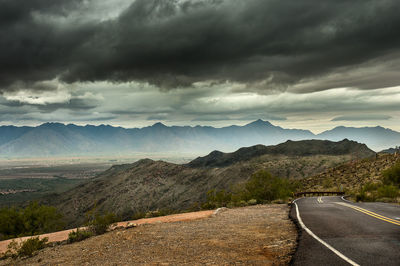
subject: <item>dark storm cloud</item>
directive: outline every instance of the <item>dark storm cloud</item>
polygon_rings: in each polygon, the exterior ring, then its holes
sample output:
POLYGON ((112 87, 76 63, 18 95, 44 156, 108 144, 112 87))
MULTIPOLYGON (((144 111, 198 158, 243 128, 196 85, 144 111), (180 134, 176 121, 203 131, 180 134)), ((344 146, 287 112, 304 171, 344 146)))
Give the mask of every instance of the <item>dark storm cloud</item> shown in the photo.
MULTIPOLYGON (((21 0, 1 0, 0 6, 0 86, 13 90, 18 88, 22 83, 25 86, 34 86, 39 81, 53 79, 79 62, 73 62, 69 60, 75 48, 81 45, 84 40, 94 32, 96 28, 93 24, 84 24, 76 25, 72 24, 68 26, 61 27, 48 19, 56 17, 60 19, 66 18, 71 11, 79 8, 83 0, 31 0, 27 1, 21 0), (42 16, 42 20, 37 18, 42 16)), ((47 88, 39 88, 35 88, 41 90, 47 88)))
POLYGON ((35 105, 36 107, 42 111, 50 112, 54 111, 58 109, 62 109, 81 110, 89 110, 94 108, 98 106, 98 103, 86 100, 87 99, 79 99, 73 98, 68 101, 69 102, 61 103, 55 103, 43 105, 35 105))
MULTIPOLYGON (((351 70, 369 62, 379 65, 385 64, 384 59, 400 51, 400 35, 398 31, 400 24, 400 2, 396 0, 361 0, 347 1, 343 0, 327 1, 312 0, 294 1, 272 0, 214 0, 192 1, 164 0, 136 0, 117 18, 110 20, 95 20, 60 26, 45 19, 36 20, 34 14, 68 18, 68 14, 79 8, 82 1, 44 1, 2 0, 0 4, 1 15, 0 52, 0 83, 4 88, 16 81, 34 82, 58 77, 65 82, 105 80, 119 82, 136 80, 149 82, 164 88, 171 88, 190 85, 194 82, 204 80, 237 81, 251 84, 265 80, 265 87, 284 87, 305 78, 317 78, 344 68, 351 70)), ((385 82, 385 86, 400 84, 400 77, 391 75, 385 82)), ((367 83, 354 80, 351 85, 362 88, 367 83)), ((375 82, 374 86, 379 87, 381 82, 375 82)))

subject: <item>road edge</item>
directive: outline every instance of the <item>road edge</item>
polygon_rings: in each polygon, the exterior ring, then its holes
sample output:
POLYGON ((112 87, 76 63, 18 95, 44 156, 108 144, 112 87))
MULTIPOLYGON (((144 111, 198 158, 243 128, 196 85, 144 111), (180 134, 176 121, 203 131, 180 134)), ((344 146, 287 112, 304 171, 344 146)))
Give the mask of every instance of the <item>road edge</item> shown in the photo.
POLYGON ((296 248, 294 250, 291 255, 292 255, 289 265, 294 265, 295 255, 297 252, 299 247, 299 243, 303 233, 303 230, 298 221, 295 214, 293 216, 294 208, 295 205, 293 200, 290 204, 289 217, 289 218, 294 224, 296 228, 297 232, 296 244, 296 248))

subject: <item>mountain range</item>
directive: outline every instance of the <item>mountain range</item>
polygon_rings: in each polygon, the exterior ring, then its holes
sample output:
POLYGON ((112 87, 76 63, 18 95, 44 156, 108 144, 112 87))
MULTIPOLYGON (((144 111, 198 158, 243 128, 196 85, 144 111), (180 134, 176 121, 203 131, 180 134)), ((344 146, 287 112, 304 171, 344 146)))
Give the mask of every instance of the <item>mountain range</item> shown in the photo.
POLYGON ((159 122, 149 127, 137 128, 130 128, 114 127, 107 125, 94 126, 92 125, 80 126, 72 124, 65 125, 60 123, 46 123, 36 127, 30 127, 0 126, 0 157, 36 157, 96 155, 125 155, 139 153, 182 152, 194 154, 206 154, 213 150, 233 151, 241 147, 259 144, 272 145, 290 140, 323 139, 337 141, 345 138, 366 144, 371 148, 376 151, 400 145, 400 133, 392 130, 380 127, 366 127, 362 128, 342 127, 337 127, 317 135, 308 130, 288 129, 273 125, 267 121, 258 120, 243 126, 231 126, 220 128, 216 128, 208 126, 167 126, 159 122))
POLYGON ((275 176, 294 180, 316 175, 330 168, 355 158, 360 159, 364 158, 375 157, 375 153, 364 144, 346 140, 336 142, 317 140, 307 140, 303 141, 290 141, 274 146, 257 145, 240 149, 232 153, 226 153, 215 151, 203 157, 199 157, 186 164, 177 164, 147 159, 143 159, 131 164, 116 165, 94 178, 64 193, 49 195, 44 201, 62 210, 70 225, 79 225, 84 219, 85 213, 95 207, 102 212, 113 211, 124 219, 129 219, 135 213, 167 208, 167 209, 180 210, 191 208, 195 203, 204 202, 208 190, 215 189, 222 189, 229 190, 233 185, 244 182, 249 179, 254 172, 261 169, 265 169, 275 176))

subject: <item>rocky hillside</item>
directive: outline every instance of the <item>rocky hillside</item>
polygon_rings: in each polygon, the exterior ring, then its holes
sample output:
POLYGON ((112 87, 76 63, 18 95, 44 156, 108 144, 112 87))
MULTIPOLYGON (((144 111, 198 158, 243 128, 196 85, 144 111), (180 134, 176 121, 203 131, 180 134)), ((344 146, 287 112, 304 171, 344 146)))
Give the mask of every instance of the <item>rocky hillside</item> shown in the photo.
POLYGON ((397 152, 399 155, 400 153, 400 148, 397 146, 398 147, 386 149, 381 151, 380 153, 393 154, 395 154, 397 152))
POLYGON ((382 172, 392 166, 397 162, 400 161, 400 156, 397 156, 389 154, 379 154, 377 157, 361 160, 349 162, 323 172, 312 177, 307 178, 302 181, 304 190, 337 190, 342 189, 346 191, 354 191, 360 189, 365 184, 369 182, 376 182, 382 177, 382 172))
POLYGON ((266 147, 261 145, 241 149, 234 153, 229 154, 214 152, 203 158, 199 158, 188 164, 182 165, 144 159, 132 164, 114 166, 94 179, 60 195, 53 195, 46 202, 55 205, 64 212, 71 225, 76 225, 83 222, 84 214, 95 206, 101 211, 112 211, 128 220, 135 213, 165 208, 179 210, 190 208, 197 202, 203 202, 206 198, 207 191, 214 189, 229 189, 233 185, 245 181, 256 171, 260 169, 266 169, 276 176, 287 178, 300 178, 320 173, 329 168, 354 158, 355 154, 364 158, 374 153, 364 145, 346 140, 337 143, 316 140, 310 141, 288 142, 282 145, 266 147), (265 150, 272 151, 265 154, 265 150), (216 163, 212 164, 214 157, 216 163), (198 163, 203 161, 211 163, 198 163))
POLYGON ((334 156, 347 155, 351 155, 355 158, 364 158, 374 156, 376 153, 369 149, 366 145, 345 139, 339 142, 335 142, 320 140, 290 141, 273 146, 256 145, 256 146, 242 148, 232 153, 224 153, 217 151, 215 151, 204 157, 200 157, 187 164, 192 167, 221 167, 228 166, 241 161, 248 161, 256 157, 267 155, 277 155, 298 156, 302 157, 316 155, 329 155, 334 156))

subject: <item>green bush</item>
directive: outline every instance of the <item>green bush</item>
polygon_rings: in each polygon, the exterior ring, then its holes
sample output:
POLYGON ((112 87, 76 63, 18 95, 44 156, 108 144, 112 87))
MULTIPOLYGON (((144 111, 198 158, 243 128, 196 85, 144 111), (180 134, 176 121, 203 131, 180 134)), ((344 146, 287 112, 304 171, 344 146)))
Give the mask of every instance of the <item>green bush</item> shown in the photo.
POLYGON ((222 207, 226 207, 228 203, 230 203, 232 200, 232 193, 227 192, 224 190, 217 191, 214 189, 207 192, 207 203, 203 206, 207 209, 212 209, 222 207))
POLYGON ((232 192, 227 192, 223 190, 218 191, 214 190, 210 190, 207 194, 207 202, 201 206, 205 209, 210 209, 229 206, 240 206, 253 205, 258 203, 271 202, 275 200, 280 200, 279 202, 287 200, 292 194, 298 186, 297 182, 293 182, 288 179, 276 177, 274 177, 266 171, 262 170, 255 173, 246 183, 237 185, 232 188, 232 192))
POLYGON ((393 185, 398 187, 399 189, 400 185, 400 161, 393 166, 386 170, 382 172, 383 179, 383 183, 387 185, 393 185))
POLYGON ((377 194, 377 190, 380 185, 381 184, 375 183, 373 183, 369 182, 362 186, 359 192, 356 196, 356 200, 358 201, 371 202, 376 200, 378 195, 377 194))
POLYGON ((239 200, 238 206, 243 207, 248 205, 246 201, 245 200, 241 200, 240 202, 239 200))
POLYGON ((400 161, 388 169, 382 172, 382 177, 379 183, 368 183, 361 187, 360 191, 356 195, 356 201, 376 201, 395 202, 400 193, 400 161))
POLYGON ((173 214, 179 213, 181 212, 174 210, 165 208, 163 209, 153 211, 149 211, 145 214, 144 218, 151 218, 165 216, 173 214))
POLYGON ((257 204, 257 200, 255 199, 251 199, 247 202, 249 206, 250 205, 256 205, 257 204))
POLYGON ((19 244, 15 241, 12 241, 8 246, 8 253, 12 254, 15 257, 32 257, 36 252, 37 251, 42 249, 46 247, 46 243, 48 242, 48 238, 45 238, 41 239, 38 237, 33 237, 24 241, 19 244))
POLYGON ((273 177, 269 172, 262 170, 255 173, 245 185, 245 200, 255 199, 259 202, 270 202, 276 199, 281 199, 283 200, 289 198, 294 190, 294 185, 287 179, 277 177, 273 177))
POLYGON ((378 197, 381 198, 395 198, 398 196, 399 192, 399 188, 393 185, 383 185, 379 187, 378 188, 378 197))
POLYGON ((104 234, 108 230, 110 226, 118 220, 116 215, 108 212, 104 214, 100 214, 95 208, 93 210, 89 211, 86 215, 86 224, 91 232, 96 235, 104 234))
POLYGON ((91 231, 87 230, 79 230, 79 228, 75 231, 71 231, 68 236, 68 243, 72 243, 81 241, 86 239, 94 235, 93 234, 91 231))
POLYGON ((52 232, 60 230, 64 228, 64 224, 62 219, 62 215, 53 207, 44 205, 40 205, 36 202, 32 202, 25 208, 17 208, 13 207, 9 208, 0 208, 0 240, 3 240, 23 236, 28 236, 52 232))
POLYGON ((133 220, 137 220, 140 219, 145 218, 146 214, 145 212, 136 212, 135 214, 131 216, 132 221, 133 220))
POLYGON ((385 201, 395 201, 395 200, 399 194, 399 190, 397 186, 391 185, 387 185, 380 183, 368 183, 363 186, 362 187, 359 192, 356 196, 356 200, 359 201, 369 202, 378 201, 382 201, 379 199, 385 199, 385 201))

